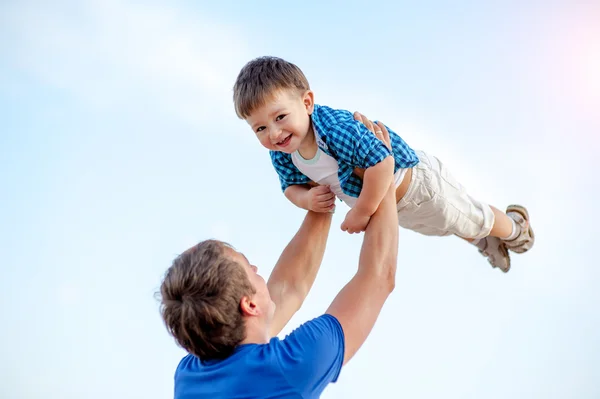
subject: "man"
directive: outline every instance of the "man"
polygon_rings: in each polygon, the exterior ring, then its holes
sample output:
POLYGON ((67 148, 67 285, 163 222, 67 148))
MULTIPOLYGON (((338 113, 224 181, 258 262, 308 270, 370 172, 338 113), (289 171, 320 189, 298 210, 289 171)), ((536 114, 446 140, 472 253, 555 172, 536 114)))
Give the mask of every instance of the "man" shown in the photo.
MULTIPOLYGON (((312 286, 323 257, 331 221, 331 214, 309 212, 300 229, 282 254, 267 283, 257 273, 257 268, 248 261, 245 256, 223 242, 211 240, 202 242, 180 255, 167 272, 161 287, 163 320, 178 344, 190 353, 181 360, 175 374, 175 399, 212 398, 318 398, 328 384, 337 380, 341 367, 351 359, 367 338, 387 298, 394 288, 398 246, 397 215, 393 177, 390 172, 388 191, 365 231, 357 273, 335 298, 324 315, 303 324, 282 340, 276 337, 301 305, 312 286)), ((383 124, 374 125, 356 112, 355 118, 361 121, 389 146, 389 135, 383 124)))

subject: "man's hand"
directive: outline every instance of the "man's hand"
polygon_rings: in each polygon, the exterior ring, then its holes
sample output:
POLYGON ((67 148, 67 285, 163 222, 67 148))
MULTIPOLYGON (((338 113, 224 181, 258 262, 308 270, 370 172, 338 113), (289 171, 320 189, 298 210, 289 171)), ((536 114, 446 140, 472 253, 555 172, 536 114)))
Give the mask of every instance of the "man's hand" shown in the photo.
POLYGON ((383 123, 379 121, 375 124, 365 116, 357 111, 353 115, 355 120, 360 122, 364 124, 367 128, 371 132, 376 134, 377 138, 381 140, 390 150, 392 149, 391 145, 391 141, 388 130, 383 123))
POLYGON ((341 226, 342 231, 346 231, 352 234, 361 232, 365 231, 368 224, 371 216, 360 212, 357 208, 352 208, 346 215, 345 219, 341 226))
POLYGON ((307 201, 308 209, 315 212, 332 212, 335 206, 335 194, 330 190, 329 186, 317 186, 310 189, 307 194, 307 201))

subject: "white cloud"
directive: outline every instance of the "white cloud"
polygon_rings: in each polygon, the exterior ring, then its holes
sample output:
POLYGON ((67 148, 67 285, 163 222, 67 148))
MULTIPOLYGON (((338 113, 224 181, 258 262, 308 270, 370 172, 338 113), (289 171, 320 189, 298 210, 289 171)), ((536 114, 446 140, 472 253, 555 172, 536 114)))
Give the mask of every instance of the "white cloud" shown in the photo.
POLYGON ((138 105, 146 112, 166 112, 186 122, 197 124, 207 117, 231 108, 231 88, 237 72, 247 57, 243 40, 234 27, 218 23, 206 15, 192 14, 164 5, 144 5, 114 1, 89 1, 79 4, 64 4, 60 6, 44 2, 26 5, 18 3, 3 6, 2 24, 7 36, 13 38, 10 48, 3 50, 17 67, 27 71, 44 83, 69 92, 78 100, 101 109, 115 109, 132 104, 138 105))

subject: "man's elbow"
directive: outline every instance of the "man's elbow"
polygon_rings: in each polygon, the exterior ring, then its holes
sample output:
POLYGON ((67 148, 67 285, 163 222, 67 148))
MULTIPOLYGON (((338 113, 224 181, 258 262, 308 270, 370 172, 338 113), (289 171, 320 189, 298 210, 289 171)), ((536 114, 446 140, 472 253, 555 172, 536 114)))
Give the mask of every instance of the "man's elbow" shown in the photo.
POLYGON ((372 276, 375 285, 377 290, 388 295, 394 291, 396 282, 396 268, 395 264, 390 261, 382 269, 372 276))
POLYGON ((396 266, 395 262, 390 261, 390 264, 388 268, 386 268, 386 272, 384 275, 384 279, 383 283, 385 284, 385 288, 388 293, 392 293, 394 291, 396 282, 396 266))
POLYGON ((386 285, 388 293, 390 294, 394 291, 396 283, 396 276, 395 269, 394 271, 389 273, 387 278, 386 281, 386 285))

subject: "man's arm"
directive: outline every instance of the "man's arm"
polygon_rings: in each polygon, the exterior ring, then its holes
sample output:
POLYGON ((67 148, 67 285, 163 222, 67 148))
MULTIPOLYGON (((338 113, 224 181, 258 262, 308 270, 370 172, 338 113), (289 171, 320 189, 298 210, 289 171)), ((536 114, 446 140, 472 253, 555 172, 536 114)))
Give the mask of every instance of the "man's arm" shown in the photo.
MULTIPOLYGON (((388 180, 388 189, 367 227, 360 255, 358 271, 352 279, 340 292, 330 306, 326 313, 333 315, 340 323, 344 332, 345 342, 344 365, 351 359, 367 338, 387 298, 394 288, 398 248, 398 223, 395 196, 395 188, 391 178, 388 180)), ((389 146, 389 134, 381 122, 378 127, 383 131, 384 140, 389 146)))
POLYGON ((290 319, 298 310, 312 287, 323 258, 332 218, 332 213, 317 213, 309 210, 299 230, 284 250, 275 267, 267 283, 271 298, 277 307, 270 328, 270 335, 275 336, 280 332, 290 319))

